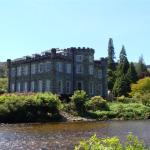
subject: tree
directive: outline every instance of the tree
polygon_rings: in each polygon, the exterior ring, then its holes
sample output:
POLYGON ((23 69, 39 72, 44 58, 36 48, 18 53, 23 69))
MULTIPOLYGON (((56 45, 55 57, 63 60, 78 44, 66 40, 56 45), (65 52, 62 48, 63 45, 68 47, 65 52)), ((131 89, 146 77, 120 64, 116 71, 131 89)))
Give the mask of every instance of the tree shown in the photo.
POLYGON ((134 64, 131 62, 127 73, 127 77, 130 81, 130 83, 136 83, 138 79, 137 72, 136 72, 134 64))
POLYGON ((122 47, 119 58, 119 62, 116 73, 116 78, 117 76, 115 83, 113 87, 113 93, 115 96, 128 95, 128 92, 130 92, 130 80, 128 78, 127 74, 129 67, 129 63, 127 58, 126 51, 124 46, 122 46, 122 47))
POLYGON ((130 93, 130 82, 126 75, 122 74, 121 76, 116 79, 113 89, 113 92, 114 96, 123 96, 121 95, 127 96, 128 94, 129 91, 130 93))
POLYGON ((6 92, 7 92, 8 79, 6 78, 0 78, 0 94, 2 94, 6 92))
POLYGON ((145 77, 148 73, 148 71, 145 63, 144 60, 143 56, 141 55, 139 58, 139 60, 136 66, 137 74, 138 72, 138 77, 141 78, 145 77))
POLYGON ((126 74, 128 70, 129 66, 129 63, 127 58, 126 51, 124 46, 122 46, 122 47, 119 58, 119 64, 117 70, 118 77, 119 76, 122 74, 126 74))
POLYGON ((108 44, 108 73, 107 71, 108 77, 108 89, 111 90, 112 90, 113 86, 114 86, 115 80, 116 76, 115 78, 115 73, 114 73, 116 69, 115 56, 114 47, 113 43, 113 39, 111 38, 110 37, 108 44))
POLYGON ((138 80, 139 81, 135 84, 132 84, 131 87, 131 95, 134 95, 135 93, 146 94, 144 93, 149 93, 150 91, 150 77, 145 77, 145 78, 138 80))
POLYGON ((113 43, 113 39, 111 38, 110 37, 108 44, 108 68, 113 71, 117 70, 116 69, 115 56, 114 47, 113 43))

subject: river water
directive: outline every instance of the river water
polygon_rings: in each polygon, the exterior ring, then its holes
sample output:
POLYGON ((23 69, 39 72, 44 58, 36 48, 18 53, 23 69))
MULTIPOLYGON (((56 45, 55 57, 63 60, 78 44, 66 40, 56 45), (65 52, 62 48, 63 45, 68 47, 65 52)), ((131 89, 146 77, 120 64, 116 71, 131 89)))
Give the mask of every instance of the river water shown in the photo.
POLYGON ((0 150, 69 150, 73 149, 74 145, 78 143, 80 139, 84 139, 88 138, 92 135, 95 134, 99 137, 104 137, 119 136, 123 142, 124 138, 125 140, 125 135, 131 132, 135 135, 139 137, 141 139, 146 143, 146 145, 150 146, 150 121, 146 120, 147 121, 117 121, 95 122, 70 122, 62 123, 28 124, 1 124, 0 127, 0 150))

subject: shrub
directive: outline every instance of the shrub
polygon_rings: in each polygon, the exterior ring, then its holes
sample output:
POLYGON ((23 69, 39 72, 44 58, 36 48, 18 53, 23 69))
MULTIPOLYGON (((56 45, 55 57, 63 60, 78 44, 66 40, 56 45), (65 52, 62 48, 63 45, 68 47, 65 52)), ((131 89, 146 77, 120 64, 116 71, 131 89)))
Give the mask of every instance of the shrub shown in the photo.
POLYGON ((6 93, 7 91, 8 79, 6 78, 0 78, 0 94, 6 93))
POLYGON ((107 105, 107 101, 105 100, 100 96, 97 96, 93 97, 87 102, 86 107, 88 110, 94 110, 92 111, 103 110, 109 110, 109 106, 107 105))
POLYGON ((136 93, 138 93, 142 94, 150 92, 150 77, 145 77, 147 78, 141 79, 136 83, 138 84, 132 84, 131 87, 131 93, 130 93, 132 96, 136 93))
POLYGON ((122 96, 118 97, 117 96, 117 101, 123 103, 128 103, 133 102, 133 99, 128 97, 122 96))
POLYGON ((76 91, 75 91, 71 98, 72 103, 74 104, 75 108, 78 112, 80 115, 84 115, 86 111, 85 106, 85 104, 89 99, 85 91, 81 90, 82 91, 78 90, 76 91))
POLYGON ((121 144, 120 139, 118 137, 114 137, 108 138, 110 137, 104 138, 97 138, 96 135, 93 135, 90 139, 86 140, 82 140, 79 145, 75 146, 75 150, 148 150, 148 148, 146 148, 145 144, 141 141, 135 136, 134 136, 131 134, 130 134, 126 136, 126 140, 124 144, 121 144))
POLYGON ((61 103, 57 95, 54 95, 50 93, 40 93, 36 94, 25 94, 27 95, 21 94, 7 94, 0 96, 0 122, 29 122, 49 120, 52 117, 57 114, 59 114, 59 111, 61 107, 61 103))

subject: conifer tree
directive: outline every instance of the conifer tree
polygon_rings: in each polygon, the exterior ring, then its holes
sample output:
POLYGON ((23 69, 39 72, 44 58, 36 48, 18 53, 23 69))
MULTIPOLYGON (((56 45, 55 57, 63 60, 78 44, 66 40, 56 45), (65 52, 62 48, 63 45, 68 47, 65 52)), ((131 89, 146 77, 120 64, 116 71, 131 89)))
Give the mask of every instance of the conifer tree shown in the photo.
POLYGON ((113 88, 113 92, 115 96, 127 95, 127 94, 130 90, 130 79, 128 79, 127 73, 129 68, 129 64, 128 59, 126 53, 125 47, 123 45, 122 47, 119 58, 119 62, 116 73, 116 77, 117 77, 113 88))
POLYGON ((146 65, 144 61, 144 59, 142 55, 139 57, 138 65, 137 63, 136 68, 138 75, 138 77, 142 77, 146 76, 146 75, 148 72, 146 65))
POLYGON ((121 74, 126 74, 128 70, 129 66, 128 57, 127 59, 126 51, 124 46, 122 46, 122 47, 119 58, 119 64, 117 69, 117 73, 120 77, 121 74))
POLYGON ((137 73, 135 67, 133 63, 131 61, 127 74, 127 78, 129 79, 130 83, 136 83, 138 79, 137 73))
POLYGON ((115 74, 116 67, 115 58, 115 54, 114 49, 113 40, 114 39, 110 38, 108 44, 108 89, 111 90, 112 90, 113 87, 115 82, 115 77, 116 79, 115 74))

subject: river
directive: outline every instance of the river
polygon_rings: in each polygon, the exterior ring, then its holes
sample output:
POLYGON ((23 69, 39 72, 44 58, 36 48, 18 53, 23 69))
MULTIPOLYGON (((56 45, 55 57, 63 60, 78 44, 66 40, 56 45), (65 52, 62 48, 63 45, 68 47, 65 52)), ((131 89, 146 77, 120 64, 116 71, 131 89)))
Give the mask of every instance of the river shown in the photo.
POLYGON ((146 143, 146 145, 150 146, 150 121, 146 120, 147 121, 121 121, 87 122, 74 122, 58 123, 26 124, 1 124, 0 127, 0 150, 50 150, 68 150, 73 149, 74 145, 78 143, 80 139, 84 139, 89 137, 94 134, 95 134, 99 137, 115 136, 119 136, 123 142, 124 138, 125 140, 125 135, 131 132, 135 135, 139 137, 141 139, 146 143))

